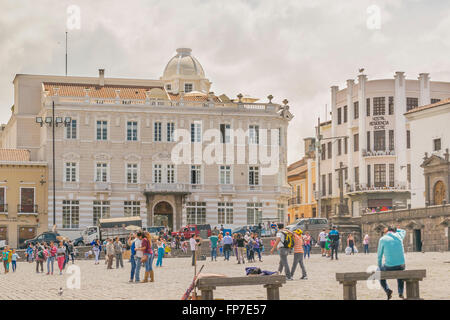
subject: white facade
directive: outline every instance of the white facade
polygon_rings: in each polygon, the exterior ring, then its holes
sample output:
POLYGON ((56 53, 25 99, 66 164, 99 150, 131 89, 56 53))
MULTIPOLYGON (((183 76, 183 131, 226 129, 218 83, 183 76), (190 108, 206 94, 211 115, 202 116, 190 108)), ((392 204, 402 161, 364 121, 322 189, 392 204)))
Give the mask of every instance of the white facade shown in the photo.
POLYGON ((347 80, 347 87, 341 90, 336 86, 331 87, 332 121, 321 124, 321 133, 324 139, 320 146, 325 149, 325 158, 321 154, 320 181, 322 200, 322 216, 328 216, 336 213, 336 205, 339 201, 339 191, 338 170, 340 162, 347 168, 344 172, 344 193, 351 215, 359 216, 363 210, 407 206, 410 202, 411 182, 412 146, 416 143, 411 134, 411 129, 404 113, 413 108, 450 97, 450 82, 431 82, 428 74, 420 74, 417 80, 406 80, 404 72, 396 72, 394 79, 368 80, 366 75, 359 75, 357 84, 352 80, 347 80), (342 137, 340 138, 325 140, 332 137, 342 137))
POLYGON ((32 75, 17 75, 14 80, 15 100, 13 113, 1 136, 2 147, 31 149, 32 160, 41 160, 49 162, 49 226, 52 225, 53 200, 52 189, 52 128, 46 125, 40 127, 36 122, 35 117, 52 117, 52 102, 55 102, 55 117, 72 117, 72 126, 55 128, 56 162, 56 222, 58 229, 79 230, 94 223, 99 216, 116 217, 139 214, 143 219, 144 226, 163 224, 176 229, 187 223, 206 223, 231 227, 257 223, 263 220, 277 220, 284 216, 290 192, 286 179, 286 137, 288 124, 292 117, 288 106, 271 103, 255 103, 242 98, 233 100, 224 95, 219 97, 209 91, 211 83, 205 77, 203 69, 187 48, 177 49, 177 55, 170 60, 160 80, 119 79, 104 77, 104 70, 100 70, 99 77, 72 77, 32 75), (234 150, 235 162, 220 164, 220 156, 215 162, 185 163, 177 164, 172 161, 172 150, 181 146, 174 136, 175 132, 185 131, 192 154, 191 161, 210 145, 205 135, 211 129, 223 129, 226 141, 219 143, 224 155, 234 150), (279 148, 275 156, 279 165, 275 173, 263 174, 266 165, 252 161, 254 147, 268 146, 269 150, 273 144, 279 148), (257 139, 255 145, 249 145, 249 137, 233 139, 233 133, 243 132, 248 135, 250 130, 253 134, 252 139, 257 139), (263 140, 263 129, 273 130, 281 134, 280 138, 263 140))
MULTIPOLYGON (((425 154, 429 156, 436 155, 445 159, 445 153, 450 147, 450 131, 449 127, 450 121, 450 101, 420 108, 409 112, 405 115, 408 120, 411 133, 411 140, 414 142, 411 146, 411 206, 414 208, 421 207, 425 207, 425 201, 426 197, 425 192, 425 181, 423 169, 420 165, 423 163, 425 154)), ((435 181, 430 181, 430 190, 434 185, 435 181)))

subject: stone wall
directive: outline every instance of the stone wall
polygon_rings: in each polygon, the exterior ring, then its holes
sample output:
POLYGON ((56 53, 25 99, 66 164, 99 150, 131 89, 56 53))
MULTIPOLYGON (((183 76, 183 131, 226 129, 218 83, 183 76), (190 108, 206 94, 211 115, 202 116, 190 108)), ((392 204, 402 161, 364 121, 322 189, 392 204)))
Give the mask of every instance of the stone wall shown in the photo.
POLYGON ((422 208, 398 210, 372 214, 363 215, 360 219, 361 227, 361 237, 369 233, 370 241, 369 248, 370 252, 377 252, 378 241, 382 235, 383 229, 390 225, 394 225, 406 230, 407 233, 404 242, 405 251, 409 252, 414 251, 420 251, 417 242, 422 241, 422 251, 446 251, 450 250, 449 232, 450 226, 450 205, 442 205, 438 206, 431 206, 422 208))

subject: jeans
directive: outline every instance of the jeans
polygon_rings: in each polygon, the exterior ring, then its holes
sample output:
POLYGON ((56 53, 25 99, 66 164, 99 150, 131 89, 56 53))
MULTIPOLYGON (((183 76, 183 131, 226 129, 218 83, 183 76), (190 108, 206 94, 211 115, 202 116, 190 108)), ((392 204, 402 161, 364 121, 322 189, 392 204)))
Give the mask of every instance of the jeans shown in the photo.
POLYGON ((47 258, 47 273, 50 273, 50 264, 51 266, 51 273, 55 272, 54 271, 54 265, 55 257, 53 256, 51 256, 47 258))
POLYGON ((217 260, 217 247, 212 247, 211 250, 211 261, 212 261, 214 260, 212 259, 217 260))
POLYGON ((261 256, 261 249, 259 248, 254 248, 254 251, 257 252, 259 260, 260 261, 262 261, 261 256))
POLYGON ((291 276, 293 277, 294 274, 298 263, 300 266, 302 270, 302 276, 305 277, 307 276, 306 270, 303 262, 303 258, 304 258, 302 253, 294 253, 294 257, 293 264, 291 270, 291 276))
POLYGON ((154 254, 153 254, 143 253, 148 256, 148 258, 146 262, 145 263, 145 271, 148 272, 153 270, 152 267, 154 256, 154 254))
POLYGON ((331 259, 333 259, 333 255, 335 252, 335 256, 337 260, 338 258, 338 252, 339 242, 336 241, 331 243, 331 259))
POLYGON ((16 261, 14 260, 11 261, 12 265, 12 271, 15 272, 16 268, 17 268, 16 261))
POLYGON ((136 263, 135 256, 133 255, 130 256, 131 269, 130 280, 132 281, 134 278, 135 273, 136 269, 136 263))
POLYGON ((196 251, 194 250, 195 251, 191 251, 192 255, 192 266, 195 266, 196 260, 196 251))
POLYGON ((224 252, 225 260, 229 260, 231 249, 231 245, 229 244, 225 244, 224 247, 224 252))
POLYGON ((368 244, 364 244, 364 253, 367 254, 369 253, 369 245, 368 244))
POLYGON ((140 275, 141 261, 141 257, 139 257, 135 256, 135 281, 138 282, 140 281, 140 275))
POLYGON ((281 247, 283 248, 279 248, 279 253, 280 259, 279 268, 278 270, 281 275, 282 272, 284 267, 286 275, 287 279, 291 278, 291 275, 287 257, 289 253, 290 249, 289 248, 285 248, 281 247))
POLYGON ((247 245, 246 245, 245 249, 246 247, 246 252, 247 260, 250 260, 250 247, 251 246, 247 245))
POLYGON ((99 259, 100 251, 94 251, 95 259, 95 263, 98 263, 99 259))
POLYGON ((156 266, 162 266, 162 261, 165 253, 164 248, 158 248, 158 257, 157 259, 156 266))
POLYGON ((307 255, 309 259, 310 258, 310 254, 311 246, 310 244, 306 245, 303 245, 304 251, 304 257, 305 259, 307 255))
POLYGON ((352 243, 350 243, 349 246, 351 249, 351 253, 354 254, 354 244, 352 243))
POLYGON ((116 258, 116 269, 120 268, 119 267, 119 263, 122 268, 123 268, 123 262, 122 253, 120 253, 116 254, 118 253, 115 254, 116 258))
MULTIPOLYGON (((405 265, 391 266, 386 266, 384 265, 380 267, 379 266, 378 270, 383 271, 388 271, 405 270, 405 265)), ((403 295, 404 289, 404 280, 400 279, 397 279, 398 289, 398 293, 399 295, 403 295)), ((386 293, 389 289, 388 285, 386 280, 380 280, 380 284, 386 293)))

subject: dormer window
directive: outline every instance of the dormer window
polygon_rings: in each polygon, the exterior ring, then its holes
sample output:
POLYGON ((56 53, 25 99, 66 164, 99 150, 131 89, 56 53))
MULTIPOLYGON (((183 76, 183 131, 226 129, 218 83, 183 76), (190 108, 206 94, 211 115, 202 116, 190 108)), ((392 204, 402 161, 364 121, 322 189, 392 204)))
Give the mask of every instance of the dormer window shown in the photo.
POLYGON ((187 93, 193 91, 193 84, 191 83, 185 83, 184 85, 185 93, 187 93))
POLYGON ((171 91, 172 90, 171 85, 172 84, 167 84, 166 86, 166 90, 169 91, 171 91))

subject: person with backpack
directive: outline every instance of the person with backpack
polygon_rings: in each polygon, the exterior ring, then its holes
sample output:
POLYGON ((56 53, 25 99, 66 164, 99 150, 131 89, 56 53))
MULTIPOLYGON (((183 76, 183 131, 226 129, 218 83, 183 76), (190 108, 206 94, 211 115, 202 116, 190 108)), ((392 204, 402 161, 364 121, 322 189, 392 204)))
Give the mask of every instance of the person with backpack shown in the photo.
POLYGON ((56 257, 57 247, 55 246, 53 241, 51 241, 48 249, 47 266, 47 275, 49 275, 50 273, 50 266, 51 264, 51 275, 53 275, 54 269, 54 264, 56 257))
POLYGON ((39 267, 40 265, 41 273, 43 273, 43 263, 45 260, 45 256, 44 249, 42 245, 38 243, 36 243, 35 250, 36 269, 36 272, 39 273, 39 267))
POLYGON ((296 229, 293 233, 289 231, 286 232, 290 233, 294 238, 294 257, 293 264, 291 270, 291 276, 292 278, 294 274, 297 266, 297 264, 299 264, 302 270, 302 276, 299 280, 306 280, 307 276, 306 269, 303 262, 303 253, 304 255, 303 245, 302 230, 300 229, 296 229))
POLYGON ((282 229, 277 232, 276 236, 276 240, 270 252, 272 255, 276 247, 279 251, 280 260, 279 264, 279 268, 278 270, 281 275, 284 268, 287 280, 293 280, 290 270, 287 257, 290 251, 294 246, 294 241, 292 235, 288 233, 286 229, 282 229))

